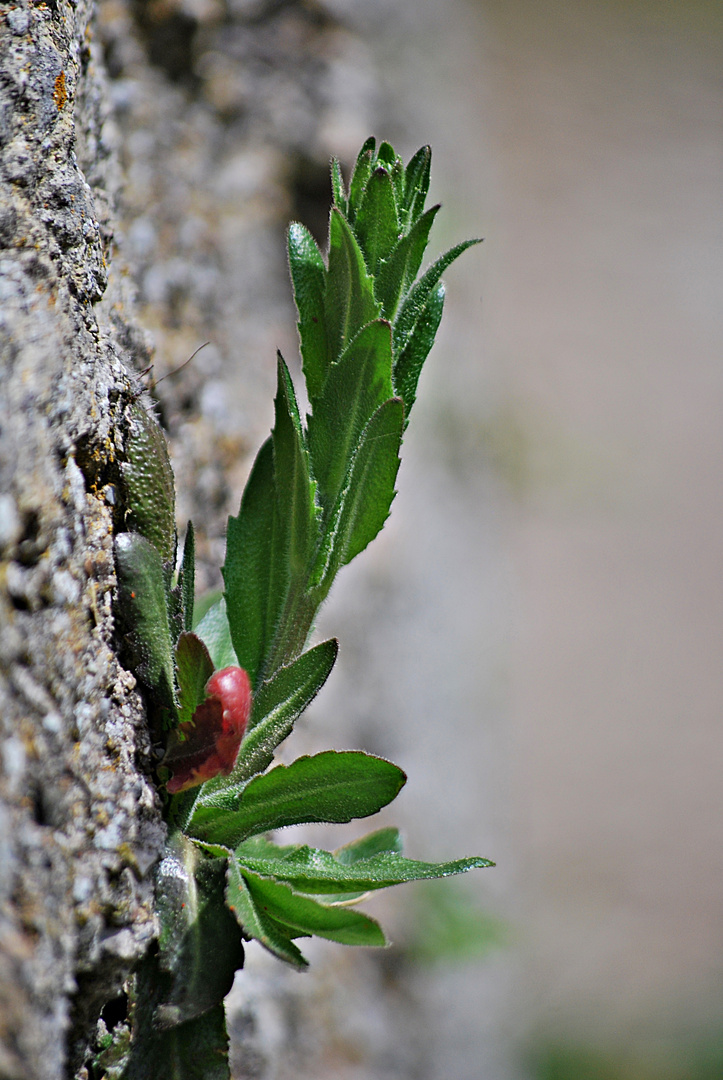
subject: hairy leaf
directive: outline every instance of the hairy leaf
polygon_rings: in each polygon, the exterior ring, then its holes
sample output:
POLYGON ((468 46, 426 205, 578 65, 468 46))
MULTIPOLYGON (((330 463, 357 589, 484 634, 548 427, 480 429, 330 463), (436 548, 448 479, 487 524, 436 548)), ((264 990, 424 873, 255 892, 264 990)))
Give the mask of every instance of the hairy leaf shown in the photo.
POLYGON ((397 357, 394 366, 394 391, 404 400, 405 416, 405 428, 409 421, 409 416, 416 397, 417 384, 425 361, 433 344, 442 318, 445 296, 445 287, 443 282, 439 282, 429 295, 426 303, 419 313, 413 334, 409 338, 397 357))
POLYGON ((324 302, 326 271, 322 257, 314 239, 306 228, 298 223, 292 223, 288 232, 288 255, 295 300, 299 316, 298 327, 300 338, 303 369, 309 395, 311 399, 321 392, 325 381, 329 361, 324 302))
POLYGON ((308 963, 300 951, 264 909, 263 905, 258 905, 250 892, 242 873, 240 865, 232 856, 228 861, 227 874, 226 902, 245 935, 258 941, 270 952, 286 962, 300 969, 307 967, 308 963))
POLYGON ((195 709, 205 698, 205 685, 215 669, 206 646, 199 636, 190 632, 183 632, 176 643, 175 657, 179 688, 179 725, 192 720, 195 709))
POLYGON ((227 616, 225 599, 221 596, 206 612, 196 627, 196 634, 206 645, 214 667, 219 669, 238 664, 238 659, 231 641, 230 630, 227 616))
MULTIPOLYGON (((359 244, 346 219, 337 207, 331 210, 329 240, 329 259, 325 297, 325 314, 331 360, 335 361, 361 328, 378 317, 381 311, 374 297, 373 279, 369 276, 359 244)), ((313 407, 315 398, 310 394, 310 399, 313 407)))

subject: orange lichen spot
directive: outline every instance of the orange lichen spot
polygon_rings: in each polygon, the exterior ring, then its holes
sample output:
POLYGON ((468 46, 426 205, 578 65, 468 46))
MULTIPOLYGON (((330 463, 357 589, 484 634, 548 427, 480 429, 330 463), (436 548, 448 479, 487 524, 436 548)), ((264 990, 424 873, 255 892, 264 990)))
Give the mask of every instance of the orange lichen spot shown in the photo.
POLYGON ((68 97, 64 72, 61 70, 54 83, 53 99, 59 112, 67 102, 68 97))

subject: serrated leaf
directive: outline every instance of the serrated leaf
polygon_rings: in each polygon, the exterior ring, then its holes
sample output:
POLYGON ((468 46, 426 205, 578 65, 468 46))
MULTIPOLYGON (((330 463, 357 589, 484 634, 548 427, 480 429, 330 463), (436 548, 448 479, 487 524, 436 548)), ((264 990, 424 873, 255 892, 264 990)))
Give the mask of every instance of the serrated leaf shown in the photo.
POLYGON ((196 627, 195 633, 203 641, 207 648, 213 664, 214 669, 222 669, 226 667, 238 665, 238 658, 231 642, 230 629, 226 612, 226 602, 222 595, 206 612, 196 627))
POLYGON ((405 428, 409 421, 410 413, 415 400, 418 381, 425 361, 434 343, 443 313, 445 294, 444 282, 439 282, 429 296, 417 319, 413 333, 395 360, 393 377, 395 392, 404 400, 405 416, 405 428))
POLYGON ((171 633, 168 616, 166 580, 161 556, 154 545, 139 533, 120 533, 116 537, 114 545, 120 607, 120 619, 135 671, 161 707, 167 710, 167 718, 171 723, 176 723, 178 705, 175 688, 171 633))
POLYGON ((288 232, 288 255, 295 300, 299 316, 298 327, 301 346, 302 365, 310 399, 320 393, 325 381, 329 360, 324 303, 326 272, 322 256, 314 239, 308 230, 300 223, 292 223, 288 232))
POLYGON ((313 412, 308 421, 308 441, 313 470, 318 484, 320 502, 327 511, 334 505, 365 427, 377 409, 392 396, 391 365, 391 328, 388 322, 376 321, 364 327, 344 351, 338 362, 332 366, 323 393, 315 403, 313 412))
MULTIPOLYGON (((263 771, 272 760, 276 748, 290 733, 296 720, 311 702, 325 682, 335 662, 338 651, 338 644, 335 639, 330 639, 307 651, 289 666, 280 668, 268 682, 262 684, 254 698, 248 732, 243 742, 235 768, 229 777, 211 781, 205 785, 195 808, 193 821, 201 836, 206 822, 226 811, 235 814, 238 799, 245 784, 252 776, 263 771)), ((193 822, 187 826, 187 830, 196 835, 193 822)))
POLYGON ((440 208, 439 203, 431 208, 415 222, 409 233, 401 237, 389 257, 388 261, 381 269, 375 283, 376 295, 381 304, 384 317, 392 320, 396 313, 400 298, 409 289, 417 274, 428 242, 429 233, 434 220, 440 208))
POLYGON ((185 537, 182 563, 179 576, 179 583, 181 587, 183 618, 183 629, 190 632, 193 628, 195 592, 195 537, 193 523, 189 520, 185 537))
POLYGON ((331 165, 331 177, 333 198, 333 202, 345 215, 347 211, 347 199, 339 160, 333 157, 331 165))
POLYGON ((393 183, 388 169, 379 164, 372 172, 366 185, 363 198, 356 217, 354 228, 370 275, 376 276, 380 267, 389 257, 399 238, 399 224, 393 183))
POLYGON ((348 219, 353 225, 357 211, 362 199, 365 186, 371 170, 375 152, 376 141, 374 137, 369 137, 363 145, 357 158, 350 182, 348 204, 348 219))
POLYGON ((154 1006, 154 1025, 160 1029, 176 1026, 204 1013, 222 1001, 231 988, 236 970, 243 965, 244 953, 238 925, 225 906, 225 866, 224 861, 205 857, 189 839, 177 833, 170 839, 156 873, 156 909, 160 924, 158 961, 160 970, 169 977, 163 981, 163 993, 154 1006))
POLYGON ((192 720, 195 709, 205 698, 205 685, 213 672, 214 666, 206 646, 199 636, 191 632, 184 632, 179 637, 175 650, 175 658, 179 689, 179 724, 187 723, 192 720))
POLYGON ((228 522, 226 555, 222 573, 224 578, 226 611, 232 644, 240 666, 247 670, 255 689, 266 645, 278 620, 278 615, 284 600, 285 590, 277 582, 288 573, 283 546, 277 543, 276 496, 272 439, 268 438, 260 449, 245 487, 238 517, 230 517, 228 522))
POLYGON ((394 852, 383 852, 369 858, 356 861, 348 865, 337 860, 330 852, 303 846, 280 859, 258 858, 246 855, 242 846, 236 852, 236 856, 242 866, 253 873, 287 883, 300 893, 323 894, 356 891, 365 892, 417 880, 445 877, 466 872, 472 869, 494 866, 490 860, 476 857, 441 863, 427 863, 409 859, 394 852))
POLYGON ((304 935, 314 935, 343 944, 355 946, 385 946, 386 940, 383 931, 376 921, 354 909, 324 904, 294 892, 289 886, 246 872, 244 878, 257 906, 279 922, 304 935))
POLYGON ((288 766, 280 765, 265 774, 256 777, 243 788, 236 801, 235 812, 213 813, 199 808, 191 824, 194 834, 206 842, 234 847, 250 836, 296 824, 315 822, 343 823, 373 814, 394 799, 406 780, 404 772, 390 762, 357 751, 343 752, 328 751, 312 756, 301 757, 288 766))
MULTIPOLYGON (((360 329, 377 318, 381 312, 374 296, 373 280, 368 274, 364 258, 356 238, 342 212, 337 208, 333 208, 330 215, 329 254, 325 296, 325 312, 330 358, 334 362, 360 329)), ((309 393, 313 407, 315 398, 309 393)))
POLYGON ((290 939, 254 900, 245 881, 239 864, 235 857, 231 857, 228 862, 227 873, 226 902, 245 935, 258 941, 269 951, 280 959, 299 969, 307 967, 308 963, 301 952, 290 939))
POLYGON ((372 541, 386 522, 395 492, 394 486, 399 465, 399 451, 404 419, 402 399, 394 398, 384 403, 373 416, 363 434, 356 453, 349 468, 345 482, 330 517, 323 543, 319 551, 311 580, 322 600, 340 567, 349 562, 372 541))
POLYGON ((480 239, 470 239, 459 244, 452 248, 439 258, 424 274, 410 290, 403 301, 393 325, 393 350, 395 359, 407 343, 425 306, 430 295, 447 268, 468 248, 482 242, 480 239))

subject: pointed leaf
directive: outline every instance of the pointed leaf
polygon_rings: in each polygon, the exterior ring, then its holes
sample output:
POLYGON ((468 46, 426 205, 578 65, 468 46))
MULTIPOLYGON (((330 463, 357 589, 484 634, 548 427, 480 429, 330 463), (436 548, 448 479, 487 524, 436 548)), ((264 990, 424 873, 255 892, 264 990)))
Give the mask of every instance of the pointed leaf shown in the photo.
MULTIPOLYGON (((351 341, 361 328, 379 316, 379 307, 374 297, 373 280, 369 275, 358 243, 346 219, 338 208, 333 208, 330 216, 329 263, 326 281, 325 310, 330 359, 336 361, 347 344, 351 341)), ((314 405, 314 397, 310 394, 310 399, 314 405)))
POLYGON ((189 520, 184 545, 183 556, 179 579, 182 595, 183 621, 183 629, 190 632, 193 628, 195 591, 195 537, 193 524, 189 520))
POLYGON ((396 313, 400 298, 409 289, 417 274, 427 245, 430 229, 441 205, 437 204, 416 221, 409 233, 400 239, 391 254, 388 261, 381 269, 375 284, 376 296, 382 306, 384 318, 393 319, 396 313))
POLYGON ((300 969, 307 967, 308 963, 300 951, 289 938, 254 900, 243 877, 238 861, 233 856, 228 863, 227 873, 226 902, 245 935, 258 941, 270 952, 291 965, 300 969))
POLYGON ((372 172, 367 183, 363 199, 358 211, 354 228, 370 275, 376 276, 380 267, 388 258, 397 242, 399 233, 399 224, 393 183, 387 168, 379 164, 372 172))
POLYGON ((323 393, 315 403, 313 412, 308 421, 308 440, 313 469, 319 488, 320 503, 327 511, 334 505, 365 427, 377 409, 392 396, 391 367, 391 328, 387 322, 376 321, 365 326, 345 350, 338 362, 332 366, 323 393))
MULTIPOLYGON (((256 685, 265 647, 275 627, 284 598, 283 576, 288 573, 283 546, 277 542, 273 446, 270 437, 260 449, 245 488, 238 517, 229 517, 225 563, 222 571, 225 584, 225 601, 231 639, 239 664, 248 671, 252 685, 256 685)), ((199 630, 205 631, 205 619, 199 630)))
POLYGON ((413 333, 397 357, 394 366, 394 382, 395 392, 404 400, 405 416, 405 428, 409 421, 409 416, 416 397, 417 386, 423 365, 434 343, 443 313, 445 294, 444 282, 439 282, 428 298, 418 317, 413 333))
POLYGON ((416 880, 444 877, 495 865, 490 860, 476 857, 435 864, 408 859, 394 852, 383 852, 347 865, 335 859, 331 853, 303 846, 281 859, 264 859, 246 855, 242 844, 236 851, 236 857, 241 865, 250 872, 290 884, 294 889, 303 893, 318 894, 336 893, 346 891, 370 891, 416 880))
POLYGON ((348 219, 353 225, 357 211, 362 199, 365 186, 371 171, 375 151, 376 141, 374 137, 369 137, 363 145, 357 158, 350 183, 348 203, 348 219))
POLYGON ((238 660, 231 641, 230 630, 226 613, 226 602, 222 595, 206 612, 196 627, 196 634, 203 641, 207 648, 215 670, 238 664, 238 660))
POLYGON ((326 271, 321 254, 311 233, 302 224, 292 223, 288 232, 288 255, 295 300, 299 316, 298 327, 300 338, 303 369, 310 399, 320 393, 325 381, 329 361, 324 302, 326 271))
POLYGON ((347 199, 339 161, 334 157, 331 164, 331 175, 333 199, 333 203, 346 215, 347 209, 347 199))
POLYGON ((407 215, 407 225, 410 225, 422 214, 429 187, 431 167, 431 148, 426 145, 419 149, 407 165, 405 177, 405 207, 407 215))
POLYGON ((384 852, 395 852, 401 854, 402 848, 401 841, 398 829, 391 827, 386 827, 368 834, 339 848, 333 853, 335 859, 342 863, 348 865, 384 852))
POLYGON ((166 710, 169 722, 176 722, 178 705, 175 688, 171 633, 168 616, 166 584, 161 556, 155 546, 139 533, 122 533, 116 536, 114 548, 118 583, 120 618, 125 640, 128 644, 134 670, 160 706, 166 710))
POLYGON ((406 780, 403 771, 388 761, 359 752, 327 752, 299 758, 289 766, 279 765, 267 773, 256 777, 247 784, 237 798, 234 812, 223 813, 198 810, 192 824, 194 834, 204 841, 234 847, 249 836, 295 824, 314 822, 344 823, 356 818, 372 815, 395 798, 406 780))
POLYGON ((312 576, 312 582, 317 588, 321 600, 325 596, 339 568, 349 562, 370 543, 384 525, 395 493, 394 486, 399 465, 399 451, 404 419, 402 399, 393 398, 380 407, 367 425, 330 518, 323 544, 319 551, 312 576))
POLYGON ((296 398, 288 369, 279 353, 278 360, 278 387, 275 402, 275 426, 272 433, 277 507, 280 524, 279 544, 286 553, 288 568, 287 575, 279 575, 279 586, 283 577, 294 578, 305 572, 316 537, 316 522, 307 452, 304 443, 296 398))
POLYGON ((206 683, 213 673, 214 666, 206 646, 199 636, 190 632, 184 632, 179 637, 175 651, 175 658, 179 689, 179 725, 191 721, 196 707, 204 700, 206 683))
POLYGON ((245 879, 255 903, 279 922, 305 935, 314 935, 344 944, 358 946, 383 946, 387 944, 382 929, 376 921, 365 915, 350 908, 326 905, 294 892, 289 886, 246 872, 245 879))
POLYGON ((480 239, 471 239, 458 244, 443 255, 432 265, 412 288, 404 299, 394 323, 393 336, 393 348, 395 358, 406 344, 411 335, 432 291, 449 265, 470 247, 482 242, 480 239))

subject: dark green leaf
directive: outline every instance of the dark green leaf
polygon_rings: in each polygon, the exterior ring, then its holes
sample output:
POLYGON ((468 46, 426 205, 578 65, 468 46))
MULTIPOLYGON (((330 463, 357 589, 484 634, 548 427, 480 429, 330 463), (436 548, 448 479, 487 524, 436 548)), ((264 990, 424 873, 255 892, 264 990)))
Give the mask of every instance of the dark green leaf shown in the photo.
POLYGON ((384 525, 395 493, 394 486, 399 465, 399 450, 404 419, 402 399, 393 398, 380 407, 367 425, 348 472, 346 480, 330 518, 328 528, 313 571, 312 582, 317 587, 321 598, 325 596, 339 568, 350 561, 370 543, 384 525))
POLYGON ((307 935, 314 935, 344 944, 358 946, 385 946, 386 942, 383 932, 376 921, 350 907, 330 906, 294 892, 289 886, 246 872, 244 876, 257 908, 261 908, 282 924, 307 935))
POLYGON ((379 164, 372 172, 367 183, 363 199, 357 214, 354 229, 364 256, 368 271, 372 276, 376 276, 380 267, 388 258, 397 242, 399 234, 399 224, 393 183, 388 169, 379 164))
POLYGON ((161 556, 156 547, 140 533, 120 533, 115 540, 115 554, 120 606, 120 622, 128 645, 134 670, 160 705, 167 710, 169 719, 175 722, 177 718, 177 702, 175 689, 171 634, 168 619, 166 584, 161 556))
POLYGON ((302 365, 309 395, 311 399, 321 392, 326 376, 329 361, 324 302, 326 271, 322 257, 314 239, 303 225, 293 222, 288 231, 288 255, 296 305, 299 315, 298 326, 301 344, 302 365))
POLYGON ((318 484, 321 504, 328 511, 335 503, 364 430, 376 410, 392 396, 391 367, 391 328, 387 322, 376 321, 365 326, 345 350, 338 362, 332 366, 323 393, 315 403, 313 413, 308 422, 308 439, 313 471, 318 484))
POLYGON ((313 756, 300 758, 288 766, 280 765, 250 781, 238 796, 234 813, 196 813, 192 826, 195 834, 205 841, 234 847, 249 836, 295 824, 314 822, 344 823, 356 818, 373 814, 394 799, 405 782, 404 772, 390 762, 357 751, 343 752, 328 751, 313 756))
POLYGON ((418 381, 425 361, 433 344, 442 318, 445 295, 445 287, 443 282, 439 282, 428 298, 418 317, 413 333, 397 357, 394 366, 394 390, 404 400, 405 416, 405 428, 409 421, 410 413, 415 400, 418 381))
POLYGON ((405 182, 405 197, 404 201, 407 214, 407 226, 411 225, 422 214, 429 187, 431 166, 431 149, 428 145, 420 148, 410 161, 406 169, 405 182))
POLYGON ((183 629, 189 631, 193 630, 195 590, 195 538, 193 524, 189 520, 184 545, 183 556, 179 579, 182 595, 183 623, 183 629))
POLYGON ((393 319, 396 313, 400 298, 409 288, 417 275, 427 244, 430 230, 440 206, 436 204, 416 221, 409 233, 401 238, 391 254, 387 263, 383 266, 375 283, 376 295, 382 306, 384 318, 393 319))
POLYGON ((156 910, 160 923, 159 946, 159 967, 168 977, 163 983, 163 992, 154 1009, 154 1022, 157 1028, 172 1027, 202 1014, 221 1002, 231 988, 235 971, 243 965, 244 953, 238 926, 225 906, 225 864, 223 860, 208 858, 186 837, 177 833, 171 837, 156 873, 156 910))
POLYGON ((225 599, 231 638, 239 663, 248 673, 255 689, 265 650, 277 623, 288 583, 288 568, 284 549, 278 538, 279 529, 276 512, 273 446, 270 437, 260 449, 245 488, 238 518, 229 517, 225 563, 222 571, 226 588, 225 599))
POLYGON ((311 894, 322 894, 354 891, 365 892, 420 879, 444 877, 494 865, 490 860, 476 857, 434 864, 408 859, 394 852, 383 852, 369 858, 345 864, 336 859, 331 853, 303 846, 279 859, 247 857, 242 846, 236 852, 237 859, 248 871, 288 883, 298 891, 311 894))
POLYGON ((349 220, 353 225, 357 211, 362 199, 365 186, 371 171, 375 151, 376 141, 373 136, 366 140, 359 153, 349 186, 348 213, 349 220))
POLYGON ((123 1070, 103 1074, 125 1080, 230 1080, 228 1060, 228 1041, 223 1003, 219 1004, 199 1016, 168 1029, 158 1029, 153 1019, 159 991, 167 978, 158 968, 157 956, 146 957, 135 976, 136 990, 131 1010, 133 1021, 133 1036, 130 1047, 130 1053, 123 1070))
POLYGON ((227 873, 226 902, 245 935, 258 941, 273 954, 293 966, 301 969, 309 965, 300 951, 290 939, 254 900, 241 872, 241 867, 233 856, 228 862, 227 873))
POLYGON ((125 491, 126 521, 130 530, 141 534, 155 546, 161 556, 162 562, 174 565, 176 552, 175 499, 174 478, 164 434, 154 416, 145 409, 140 401, 135 401, 127 408, 128 432, 125 442, 126 460, 120 466, 125 491))
POLYGON ((203 641, 207 648, 213 664, 214 669, 222 669, 229 666, 240 666, 231 641, 230 630, 227 616, 225 599, 221 596, 206 612, 196 627, 196 634, 203 641))
POLYGON ((425 306, 430 295, 445 271, 455 259, 471 246, 483 242, 478 239, 471 239, 458 244, 443 255, 432 265, 412 288, 404 299, 394 322, 393 333, 393 347, 395 358, 400 353, 413 333, 417 322, 425 306))
POLYGON ((214 667, 206 645, 195 633, 185 632, 179 636, 175 651, 176 668, 179 688, 179 725, 192 720, 195 709, 205 698, 205 685, 213 673, 214 667))
MULTIPOLYGON (((365 261, 356 239, 345 217, 338 208, 333 208, 330 216, 329 265, 326 282, 325 311, 330 359, 336 361, 346 346, 364 326, 379 317, 380 309, 374 297, 373 281, 367 272, 365 261)), ((310 392, 310 401, 314 404, 314 397, 310 392)))
POLYGON ((342 177, 340 164, 337 158, 333 158, 331 165, 331 175, 333 199, 333 204, 339 208, 345 215, 347 211, 347 198, 342 177))

